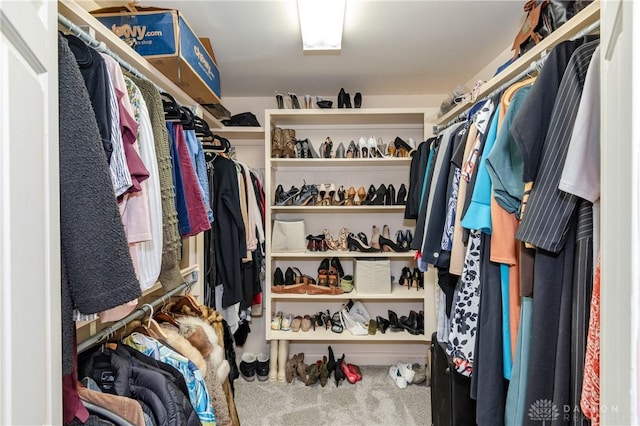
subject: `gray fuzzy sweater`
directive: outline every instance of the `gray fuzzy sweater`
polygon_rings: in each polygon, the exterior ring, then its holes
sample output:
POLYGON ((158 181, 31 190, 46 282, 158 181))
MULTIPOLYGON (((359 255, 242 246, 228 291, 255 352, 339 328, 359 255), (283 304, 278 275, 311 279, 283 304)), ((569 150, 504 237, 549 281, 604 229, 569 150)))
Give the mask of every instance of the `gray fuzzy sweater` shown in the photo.
POLYGON ((60 176, 60 228, 62 267, 62 303, 63 373, 68 374, 72 369, 73 339, 75 328, 71 313, 74 307, 84 314, 95 313, 118 306, 139 297, 141 293, 130 255, 110 178, 107 160, 89 97, 82 76, 65 39, 59 36, 59 154, 60 176))

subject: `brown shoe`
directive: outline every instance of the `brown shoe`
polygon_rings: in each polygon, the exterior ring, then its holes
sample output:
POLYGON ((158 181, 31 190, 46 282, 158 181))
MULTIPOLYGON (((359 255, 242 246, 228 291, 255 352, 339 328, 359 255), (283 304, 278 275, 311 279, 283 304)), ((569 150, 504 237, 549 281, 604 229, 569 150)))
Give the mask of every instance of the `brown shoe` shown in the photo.
POLYGON ((283 147, 282 142, 282 129, 278 127, 274 127, 272 133, 272 137, 271 158, 282 158, 282 151, 283 147))

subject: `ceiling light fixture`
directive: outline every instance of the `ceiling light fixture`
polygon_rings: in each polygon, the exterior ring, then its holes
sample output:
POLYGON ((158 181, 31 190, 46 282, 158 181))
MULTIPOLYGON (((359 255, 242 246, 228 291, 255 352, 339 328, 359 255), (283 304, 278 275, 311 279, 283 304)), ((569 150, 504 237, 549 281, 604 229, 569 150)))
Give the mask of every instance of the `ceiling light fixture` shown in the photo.
POLYGON ((346 0, 297 0, 299 18, 303 44, 303 50, 308 51, 341 50, 341 45, 345 10, 346 0))

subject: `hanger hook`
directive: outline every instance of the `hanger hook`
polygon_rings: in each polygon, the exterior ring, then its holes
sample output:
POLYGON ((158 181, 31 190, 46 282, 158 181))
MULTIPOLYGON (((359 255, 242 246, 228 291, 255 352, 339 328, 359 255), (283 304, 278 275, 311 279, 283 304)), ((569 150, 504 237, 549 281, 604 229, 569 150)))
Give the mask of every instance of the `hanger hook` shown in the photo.
POLYGON ((150 310, 149 317, 147 324, 147 327, 150 327, 151 321, 152 318, 154 313, 154 309, 152 305, 147 303, 148 304, 143 304, 142 307, 144 310, 144 307, 148 306, 150 310))

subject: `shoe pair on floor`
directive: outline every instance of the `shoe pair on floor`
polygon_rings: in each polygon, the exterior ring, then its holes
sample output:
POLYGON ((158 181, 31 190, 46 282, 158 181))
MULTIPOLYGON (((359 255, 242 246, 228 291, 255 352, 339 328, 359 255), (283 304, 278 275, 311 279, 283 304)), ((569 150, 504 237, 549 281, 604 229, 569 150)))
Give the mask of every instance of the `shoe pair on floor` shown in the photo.
POLYGON ((254 381, 257 376, 259 381, 265 381, 268 379, 269 371, 269 355, 262 353, 257 354, 249 352, 244 352, 241 357, 241 361, 239 365, 240 375, 247 381, 254 381))
POLYGON ((402 389, 406 388, 408 384, 422 384, 426 379, 426 368, 417 363, 409 364, 400 362, 395 365, 390 366, 389 371, 389 375, 392 379, 398 388, 402 389))

